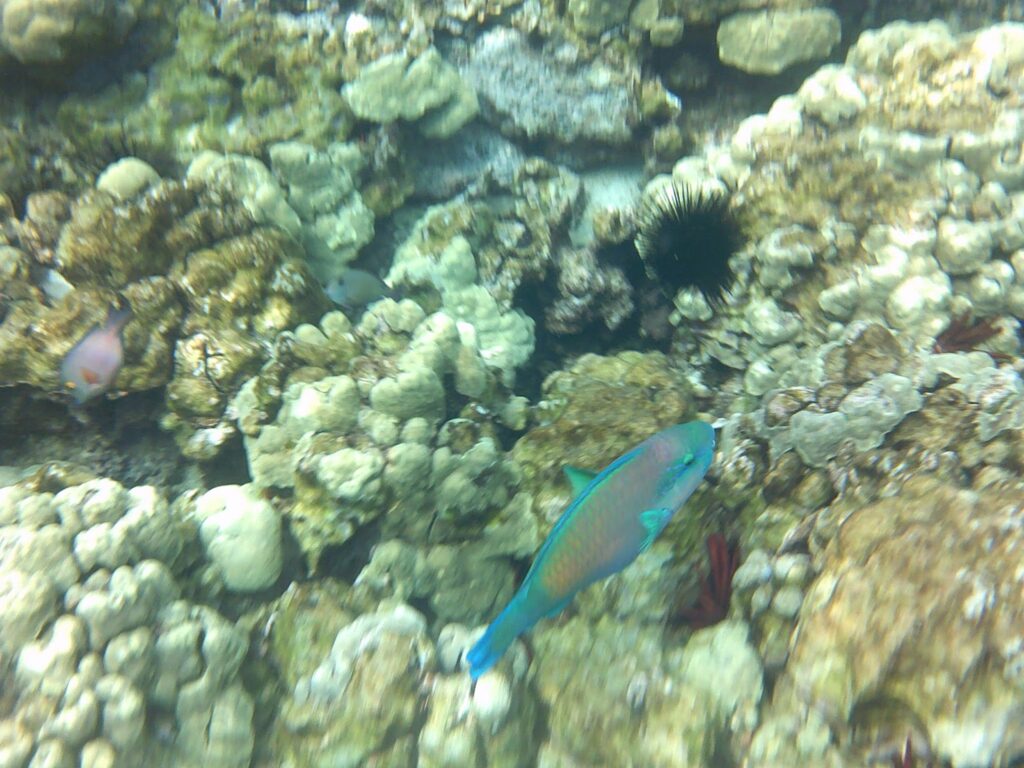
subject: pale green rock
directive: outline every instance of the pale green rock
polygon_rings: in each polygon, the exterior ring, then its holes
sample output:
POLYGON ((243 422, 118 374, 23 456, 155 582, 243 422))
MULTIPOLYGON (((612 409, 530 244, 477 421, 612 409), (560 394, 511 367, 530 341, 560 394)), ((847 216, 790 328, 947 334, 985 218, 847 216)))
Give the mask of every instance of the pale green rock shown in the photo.
POLYGON ((287 189, 287 201, 302 219, 302 242, 312 269, 323 284, 339 279, 362 247, 372 240, 374 233, 374 214, 366 205, 355 185, 353 174, 362 165, 363 159, 354 145, 336 144, 323 151, 299 142, 284 142, 270 147, 271 168, 287 189))
POLYGON ((456 320, 462 320, 472 324, 476 334, 476 344, 484 364, 500 372, 502 382, 509 387, 513 384, 515 370, 527 362, 533 354, 535 342, 533 319, 520 310, 502 311, 494 297, 483 286, 473 285, 444 292, 445 308, 456 320))
POLYGON ((938 224, 938 239, 936 245, 936 257, 943 269, 950 275, 961 275, 975 273, 990 257, 993 246, 993 225, 989 222, 979 222, 943 217, 938 224))
POLYGON ((450 137, 478 114, 479 110, 479 102, 475 91, 460 79, 460 86, 451 99, 445 104, 421 118, 417 124, 418 130, 425 136, 432 139, 442 139, 450 137))
MULTIPOLYGON (((1019 528, 1008 524, 1022 501, 1019 488, 967 491, 933 477, 920 477, 908 482, 898 494, 863 507, 850 499, 836 513, 844 521, 823 556, 821 574, 811 586, 803 605, 789 663, 777 685, 767 717, 773 719, 815 711, 826 715, 832 742, 870 749, 878 745, 901 746, 910 732, 924 739, 936 759, 957 765, 989 765, 1002 759, 1015 760, 1023 753, 1019 740, 1008 726, 1024 708, 1024 695, 1020 686, 1024 657, 1020 642, 1022 620, 1019 563, 1014 554, 1022 539, 1019 528)), ((767 759, 757 765, 780 764, 782 749, 773 762, 767 759)))
POLYGON ((664 48, 668 48, 678 44, 683 37, 685 29, 684 23, 681 18, 672 17, 659 19, 650 27, 650 39, 652 46, 664 48))
POLYGON ((414 501, 424 497, 428 490, 431 472, 432 452, 427 446, 416 442, 403 442, 389 448, 387 452, 387 464, 383 477, 386 486, 396 495, 414 501))
POLYGON ((434 685, 428 714, 418 737, 418 765, 422 768, 446 768, 453 765, 477 765, 481 763, 479 740, 475 729, 460 715, 465 701, 469 696, 469 683, 466 678, 444 677, 434 685))
POLYGON ((717 36, 719 57, 723 63, 753 74, 775 75, 797 63, 812 61, 827 57, 841 38, 840 18, 828 7, 797 10, 778 10, 738 13, 726 19, 719 25, 717 36))
POLYGON ((389 123, 399 119, 411 121, 421 118, 429 111, 447 104, 453 99, 464 98, 464 87, 456 69, 443 60, 435 48, 430 47, 414 59, 401 52, 386 55, 365 66, 355 80, 343 87, 342 94, 353 112, 361 119, 381 123, 389 123))
POLYGON ((383 455, 376 449, 359 450, 350 448, 343 448, 337 451, 320 456, 312 461, 313 471, 318 482, 332 497, 345 501, 371 501, 377 498, 381 488, 380 476, 384 467, 383 455))
MULTIPOLYGON (((485 288, 476 284, 477 271, 474 257, 468 240, 459 234, 453 237, 439 253, 423 249, 421 239, 414 233, 397 251, 387 280, 392 286, 414 289, 428 286, 439 292, 444 311, 457 321, 464 321, 473 327, 473 337, 464 340, 479 350, 479 355, 485 365, 499 373, 504 384, 511 385, 516 369, 529 360, 534 348, 534 321, 521 310, 504 310, 485 288)), ((479 374, 464 369, 465 374, 472 378, 466 382, 473 389, 479 389, 479 374), (474 378, 477 384, 469 383, 474 378)))
POLYGON ((311 145, 300 142, 281 142, 271 146, 269 152, 272 170, 287 189, 289 203, 303 219, 312 219, 318 214, 335 210, 341 206, 346 197, 356 190, 352 175, 346 167, 334 162, 331 151, 319 151, 311 145))
POLYGON ((867 106, 867 99, 857 83, 851 68, 834 65, 825 65, 805 81, 798 92, 804 111, 819 118, 828 125, 833 126, 851 119, 867 106))
POLYGON ((686 765, 713 768, 718 750, 730 750, 752 733, 761 696, 761 682, 755 653, 743 639, 727 644, 739 654, 730 661, 702 643, 703 651, 693 650, 694 667, 705 660, 722 665, 733 685, 715 683, 711 667, 687 671, 686 648, 665 653, 660 632, 654 628, 606 616, 594 624, 575 617, 558 626, 542 621, 533 631, 535 687, 549 715, 545 741, 537 762, 543 766, 594 765, 642 765, 654 768, 672 768, 680 765, 680 754, 689 756, 686 765))
POLYGON ((249 592, 261 590, 272 585, 280 574, 282 562, 281 547, 281 518, 268 501, 259 496, 256 488, 252 486, 225 485, 211 489, 197 499, 195 505, 195 514, 199 521, 200 537, 208 556, 217 567, 227 587, 235 592, 249 592))
POLYGON ((428 369, 419 369, 399 373, 395 376, 383 378, 376 383, 370 393, 370 402, 373 408, 402 420, 415 416, 439 417, 443 412, 445 392, 441 381, 433 371, 428 369))
POLYGON ((290 386, 285 392, 279 419, 292 437, 297 438, 306 432, 329 431, 348 431, 357 423, 360 401, 358 390, 353 379, 348 376, 334 376, 306 384, 299 383, 290 386))
MULTIPOLYGON (((375 593, 404 600, 413 599, 428 601, 432 612, 442 621, 475 622, 498 612, 511 597, 515 588, 515 575, 512 566, 503 558, 496 558, 489 546, 478 543, 446 544, 418 548, 399 539, 392 539, 375 547, 371 560, 359 574, 359 583, 373 589, 375 593)), ((399 529, 398 534, 406 533, 399 529)))
POLYGON ((786 620, 792 620, 796 618, 803 600, 803 594, 801 590, 794 586, 784 586, 776 592, 772 599, 771 607, 774 613, 786 620))
MULTIPOLYGON (((247 455, 250 474, 255 484, 260 487, 270 487, 287 488, 293 486, 297 459, 293 451, 297 441, 290 436, 288 430, 276 424, 268 424, 261 429, 256 437, 247 442, 247 455)), ((247 390, 243 389, 239 399, 244 398, 247 390)))
POLYGON ((587 36, 596 37, 612 27, 624 23, 629 16, 629 2, 624 2, 620 0, 568 0, 566 8, 566 14, 572 21, 573 25, 578 31, 587 36))
MULTIPOLYGON (((295 485, 294 473, 301 455, 297 449, 303 437, 317 432, 346 431, 355 425, 359 416, 360 398, 355 383, 349 376, 339 376, 308 383, 295 383, 284 391, 282 406, 275 423, 266 425, 248 441, 248 456, 250 471, 254 483, 260 487, 288 488, 295 485)), ((245 419, 244 410, 256 406, 247 404, 252 392, 250 384, 236 400, 235 409, 241 411, 240 418, 245 419)))
POLYGON ((413 764, 421 709, 420 691, 426 690, 426 678, 435 670, 434 647, 426 633, 425 618, 404 604, 389 604, 353 619, 329 616, 290 641, 297 653, 285 661, 287 679, 294 681, 292 695, 286 696, 276 725, 279 756, 296 764, 323 768, 372 764, 392 766, 413 764), (327 656, 311 669, 311 655, 320 651, 301 642, 307 637, 322 645, 321 634, 336 633, 327 656), (339 630, 331 617, 346 622, 339 630))
POLYGON ((50 0, 46 3, 35 0, 0 0, 0 53, 5 49, 20 62, 29 66, 66 65, 88 55, 96 50, 119 45, 136 21, 136 9, 129 0, 50 0))
POLYGON ((660 8, 660 0, 637 0, 633 3, 633 7, 629 17, 630 25, 637 29, 649 31, 655 24, 659 18, 660 8))
POLYGON ((137 158, 127 157, 117 161, 106 168, 95 181, 97 189, 111 194, 120 199, 128 199, 159 182, 161 177, 149 164, 137 158))
POLYGON ((319 215, 305 230, 303 240, 310 266, 323 284, 339 279, 344 275, 349 263, 355 259, 360 249, 374 237, 374 215, 359 196, 355 195, 350 202, 336 213, 319 215))
POLYGON ((750 628, 745 622, 732 620, 696 632, 678 655, 679 670, 685 683, 702 692, 730 723, 743 729, 753 730, 759 721, 758 709, 764 692, 764 673, 760 657, 750 641, 750 628))
POLYGON ((476 278, 476 267, 470 243, 465 237, 458 235, 450 240, 443 249, 434 253, 422 250, 415 240, 410 238, 397 249, 391 270, 388 275, 388 282, 394 285, 406 285, 415 286, 430 285, 440 292, 449 286, 465 286, 473 283, 476 278))
POLYGON ((282 189, 268 168, 256 158, 233 154, 223 154, 207 151, 198 155, 189 166, 186 178, 200 181, 222 191, 224 195, 241 203, 257 222, 273 224, 295 237, 300 237, 302 226, 299 217, 289 205, 282 189))
POLYGON ((49 579, 43 574, 25 573, 12 569, 0 571, 0 616, 5 630, 0 637, 0 650, 9 655, 17 653, 21 646, 37 637, 44 627, 57 616, 57 593, 49 579))
POLYGON ((933 270, 926 274, 913 275, 900 282, 890 293, 885 305, 885 315, 891 326, 902 331, 917 332, 934 336, 941 331, 947 320, 945 316, 952 293, 952 287, 948 276, 941 271, 933 270))
POLYGON ((799 334, 803 326, 801 319, 797 314, 784 311, 771 297, 757 301, 751 302, 746 311, 748 328, 750 333, 757 342, 766 346, 774 346, 791 340, 799 334))
POLYGON ((326 313, 318 326, 302 325, 284 338, 288 357, 274 363, 244 386, 232 406, 244 438, 253 483, 262 488, 295 489, 282 497, 292 532, 314 570, 325 547, 346 542, 365 524, 380 518, 383 533, 416 542, 465 541, 502 515, 518 481, 517 471, 497 446, 489 420, 452 419, 438 429, 449 405, 449 383, 464 397, 481 397, 498 411, 508 400, 481 358, 472 328, 441 311, 428 316, 416 302, 385 299, 368 308, 355 328, 341 312, 326 313), (296 370, 289 376, 276 369, 282 362, 296 370))
POLYGON ((443 535, 448 526, 457 527, 481 520, 490 509, 504 507, 511 499, 513 491, 519 480, 518 468, 508 460, 492 439, 484 437, 461 455, 443 444, 433 455, 431 484, 435 489, 439 529, 435 535, 443 535))
POLYGON ((846 434, 854 443, 858 450, 864 451, 881 446, 886 434, 898 425, 907 414, 921 409, 924 401, 914 384, 907 378, 891 373, 886 373, 849 392, 840 404, 839 411, 846 416, 846 434))
POLYGON ((820 412, 804 410, 793 415, 790 421, 791 443, 806 465, 813 467, 824 466, 828 459, 834 456, 846 435, 848 424, 845 414, 833 412, 820 412))

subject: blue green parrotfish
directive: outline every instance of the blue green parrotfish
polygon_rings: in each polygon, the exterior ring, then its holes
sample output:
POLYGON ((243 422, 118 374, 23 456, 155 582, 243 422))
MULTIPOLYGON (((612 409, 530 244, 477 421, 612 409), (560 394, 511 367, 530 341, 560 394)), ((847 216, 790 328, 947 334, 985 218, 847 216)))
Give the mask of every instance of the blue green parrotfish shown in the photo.
POLYGON ((712 462, 715 446, 715 430, 707 423, 696 421, 670 427, 652 436, 610 464, 596 476, 567 466, 566 473, 577 494, 547 537, 517 593, 466 655, 473 681, 490 669, 518 636, 533 626, 539 619, 559 614, 580 590, 623 569, 649 547, 702 480, 712 462))

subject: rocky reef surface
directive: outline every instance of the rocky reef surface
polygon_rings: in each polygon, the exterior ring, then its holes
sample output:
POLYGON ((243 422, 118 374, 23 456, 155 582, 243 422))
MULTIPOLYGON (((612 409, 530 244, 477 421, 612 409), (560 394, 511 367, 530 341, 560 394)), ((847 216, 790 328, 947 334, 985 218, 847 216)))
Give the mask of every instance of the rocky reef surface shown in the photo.
POLYGON ((1024 33, 1011 4, 930 5, 925 12, 953 19, 865 28, 917 3, 497 1, 386 4, 61 2, 0 1, 0 66, 52 91, 36 103, 14 87, 0 94, 0 737, 1 766, 467 765, 860 766, 912 753, 941 766, 1013 765, 1024 759, 1022 544, 1024 391, 1024 33), (654 545, 622 573, 581 593, 566 613, 540 623, 473 685, 462 656, 514 591, 571 495, 562 467, 600 468, 658 429, 696 417, 717 423, 720 446, 706 481, 654 545), (728 299, 713 304, 675 275, 650 276, 633 246, 643 209, 671 186, 728 195, 742 237, 728 299), (130 309, 115 379, 97 398, 72 405, 61 362, 114 309, 130 309), (742 553, 723 620, 701 628, 684 611, 701 590, 705 538, 723 533, 742 553), (384 277, 388 294, 337 307, 323 289, 356 267, 384 277), (709 118, 716 82, 737 99, 709 118))

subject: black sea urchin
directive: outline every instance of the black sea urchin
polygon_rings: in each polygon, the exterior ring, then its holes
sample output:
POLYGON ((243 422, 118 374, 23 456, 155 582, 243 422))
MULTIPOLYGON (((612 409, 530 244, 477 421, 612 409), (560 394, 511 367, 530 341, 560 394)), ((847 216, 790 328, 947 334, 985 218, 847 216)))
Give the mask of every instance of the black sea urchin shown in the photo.
POLYGON ((696 287, 711 306, 720 305, 724 300, 736 276, 728 264, 743 242, 742 230, 731 208, 729 195, 693 190, 670 183, 655 195, 642 209, 635 244, 649 277, 662 285, 667 294, 685 287, 696 287))

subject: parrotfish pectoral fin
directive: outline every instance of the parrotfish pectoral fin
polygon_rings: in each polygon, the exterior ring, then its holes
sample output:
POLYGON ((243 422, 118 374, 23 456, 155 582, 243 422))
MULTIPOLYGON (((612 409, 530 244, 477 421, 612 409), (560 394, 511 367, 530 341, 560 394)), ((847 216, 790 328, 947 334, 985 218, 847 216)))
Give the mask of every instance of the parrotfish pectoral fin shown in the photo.
POLYGON ((673 510, 666 508, 644 510, 640 515, 640 521, 646 531, 646 536, 640 548, 640 552, 645 552, 668 523, 672 515, 673 510))
POLYGON ((572 488, 574 497, 580 494, 591 482, 596 477, 596 473, 569 465, 564 465, 563 471, 572 488))

